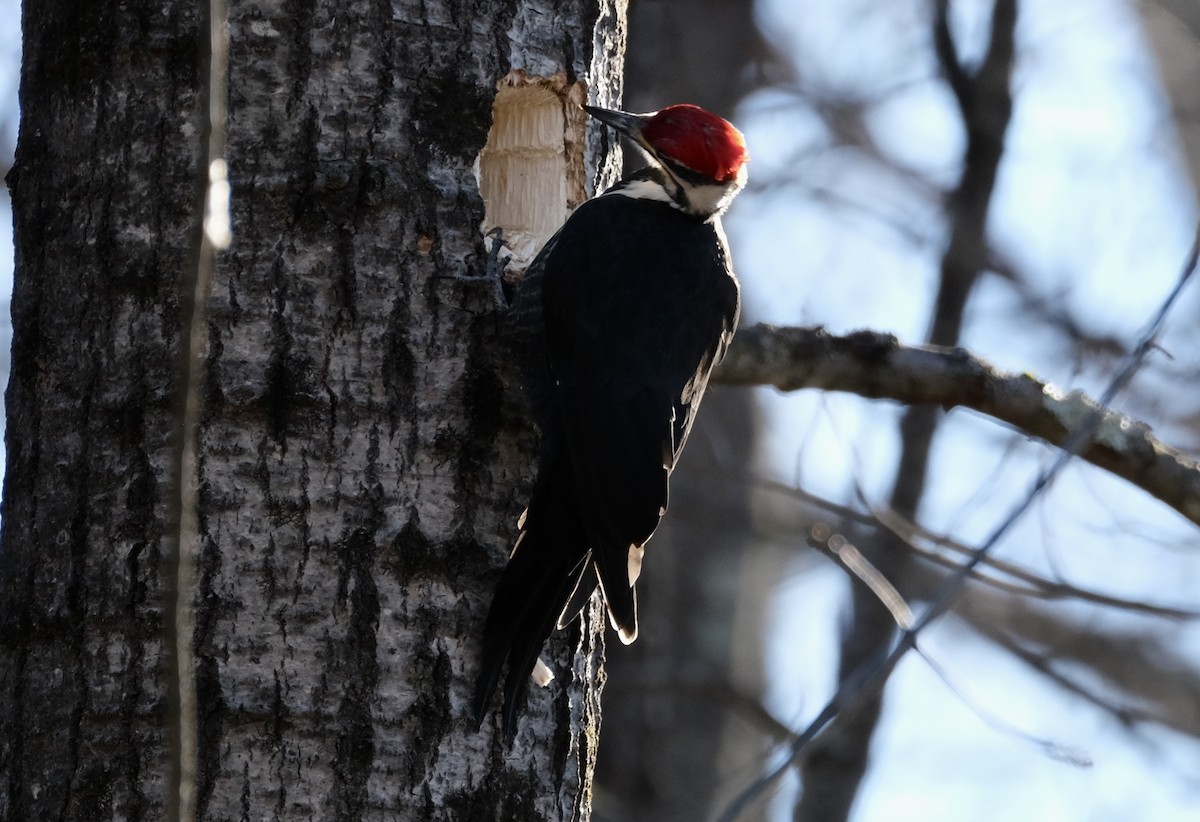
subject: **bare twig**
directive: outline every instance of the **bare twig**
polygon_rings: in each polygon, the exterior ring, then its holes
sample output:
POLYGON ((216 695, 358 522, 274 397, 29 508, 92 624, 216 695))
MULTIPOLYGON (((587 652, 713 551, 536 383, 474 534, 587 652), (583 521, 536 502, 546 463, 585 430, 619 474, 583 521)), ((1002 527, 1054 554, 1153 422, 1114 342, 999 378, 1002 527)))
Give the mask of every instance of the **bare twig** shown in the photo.
MULTIPOLYGON (((1148 604, 1143 602, 1103 594, 1063 582, 1045 578, 1015 564, 988 556, 983 564, 1023 584, 1014 584, 977 571, 972 578, 1002 590, 1021 595, 1050 600, 1074 600, 1154 616, 1178 619, 1200 619, 1199 610, 1148 604)), ((955 560, 917 543, 922 540, 944 547, 958 554, 972 554, 974 550, 957 541, 931 532, 914 523, 905 520, 889 510, 872 508, 876 522, 894 534, 910 549, 922 558, 948 568, 957 568, 958 564, 955 560)))
POLYGON ((895 647, 882 657, 862 666, 842 682, 834 696, 807 728, 795 737, 786 756, 739 795, 720 817, 721 822, 733 822, 748 805, 779 778, 807 749, 809 744, 840 719, 853 716, 858 709, 876 698, 905 654, 915 647, 920 633, 949 609, 961 592, 965 583, 985 559, 988 553, 1026 512, 1071 459, 1091 443, 1102 441, 1108 406, 1116 395, 1126 387, 1152 347, 1167 315, 1195 271, 1200 253, 1200 229, 1199 225, 1195 240, 1175 286, 1163 301, 1137 345, 1108 386, 1098 404, 1085 405, 1086 410, 1068 430, 1058 455, 1037 477, 1022 501, 1015 506, 967 561, 944 581, 912 628, 903 630, 895 647))
POLYGON ((832 557, 840 567, 868 588, 880 603, 886 607, 898 627, 905 631, 914 625, 913 614, 907 603, 886 577, 876 568, 851 544, 841 535, 833 532, 825 523, 815 523, 810 532, 809 544, 832 557))
POLYGON ((949 690, 983 722, 998 732, 1014 735, 1041 748, 1048 757, 1083 768, 1092 766, 1093 762, 1085 752, 1072 749, 1051 739, 1037 736, 1026 731, 982 708, 951 675, 949 669, 926 647, 917 646, 915 650, 949 690))
POLYGON ((621 679, 613 678, 610 682, 613 690, 622 697, 627 697, 635 692, 643 694, 673 694, 711 703, 727 713, 737 715, 777 743, 786 743, 792 738, 792 729, 769 711, 760 699, 725 681, 721 681, 701 672, 685 671, 662 677, 643 676, 632 679, 621 679))
MULTIPOLYGON (((906 630, 913 627, 914 617, 907 603, 895 588, 857 549, 824 523, 816 523, 810 531, 809 545, 828 554, 855 579, 867 587, 888 610, 899 629, 906 630)), ((1069 762, 1079 767, 1086 767, 1092 764, 1090 758, 1053 740, 1036 736, 989 712, 969 696, 965 688, 954 679, 949 669, 927 643, 914 643, 913 649, 950 691, 982 721, 999 732, 1014 735, 1041 748, 1046 754, 1056 759, 1069 762)))
POLYGON ((1078 456, 1147 491, 1192 521, 1200 524, 1200 463, 1160 442, 1147 425, 1110 409, 1079 392, 1068 392, 1027 374, 1004 373, 963 349, 903 345, 892 336, 864 330, 837 337, 820 328, 787 328, 759 325, 741 330, 715 377, 720 383, 744 385, 770 385, 785 391, 812 388, 855 393, 868 398, 889 399, 904 403, 969 408, 1012 425, 1023 432, 1061 447, 1080 423, 1095 416, 1094 430, 1078 456))
MULTIPOLYGON (((889 508, 871 505, 860 492, 859 499, 869 510, 863 511, 828 499, 795 486, 773 480, 759 479, 755 483, 764 489, 792 497, 799 501, 832 514, 841 520, 889 530, 917 557, 945 568, 956 569, 960 564, 954 559, 926 545, 936 546, 960 555, 970 555, 973 549, 956 540, 901 517, 889 508)), ((988 555, 982 564, 1014 582, 978 569, 972 574, 972 579, 990 587, 1012 594, 1050 601, 1073 600, 1155 617, 1189 620, 1200 618, 1200 610, 1167 605, 1158 605, 1106 594, 1043 576, 1014 563, 988 555)))
MULTIPOLYGON (((1123 725, 1127 727, 1151 723, 1193 736, 1197 734, 1196 721, 1188 722, 1189 711, 1155 710, 1155 706, 1162 706, 1166 700, 1156 700, 1142 704, 1135 704, 1129 701, 1117 704, 1111 694, 1104 694, 1100 688, 1080 681, 1057 667, 1048 655, 1031 649, 1024 643, 1014 639, 1002 643, 1002 647, 1066 691, 1106 712, 1123 725)), ((1153 671, 1164 681, 1173 682, 1169 670, 1153 671)), ((1101 677, 1109 678, 1109 672, 1092 668, 1090 673, 1098 673, 1101 677)), ((1144 659, 1151 654, 1140 654, 1144 659)))

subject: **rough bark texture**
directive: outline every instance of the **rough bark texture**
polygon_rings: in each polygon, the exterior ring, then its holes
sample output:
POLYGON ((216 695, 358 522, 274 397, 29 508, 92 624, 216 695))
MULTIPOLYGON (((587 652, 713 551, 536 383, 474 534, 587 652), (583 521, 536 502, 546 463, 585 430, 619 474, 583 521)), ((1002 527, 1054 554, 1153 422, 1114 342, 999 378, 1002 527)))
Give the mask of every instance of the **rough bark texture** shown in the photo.
MULTIPOLYGON (((211 819, 309 814, 326 820, 388 815, 414 819, 566 819, 586 806, 596 728, 595 629, 591 622, 555 645, 556 685, 534 695, 513 749, 503 745, 490 724, 479 734, 469 725, 467 703, 477 660, 475 642, 494 576, 507 554, 522 500, 531 441, 485 288, 447 278, 483 274, 482 203, 472 169, 487 137, 497 82, 511 71, 597 80, 612 72, 620 44, 613 9, 583 2, 550 7, 479 1, 417 4, 351 3, 349 8, 245 3, 232 8, 228 145, 237 243, 218 271, 213 295, 202 508, 206 512, 197 634, 203 751, 200 802, 211 819), (592 43, 597 17, 608 38, 592 43)), ((613 89, 611 73, 599 93, 606 103, 613 89)))
MULTIPOLYGON (((599 639, 595 618, 551 644, 557 683, 533 695, 514 746, 469 726, 466 708, 485 603, 508 551, 528 478, 533 444, 486 287, 448 278, 483 274, 482 206, 472 168, 487 136, 496 84, 509 73, 584 83, 599 104, 615 101, 624 30, 618 3, 494 1, 297 3, 232 3, 228 156, 233 193, 233 242, 213 278, 200 476, 200 543, 183 556, 198 562, 194 637, 199 705, 199 819, 565 819, 588 814, 597 722, 599 639)), ((18 261, 3 541, 0 547, 0 819, 162 819, 168 780, 166 626, 168 501, 181 293, 199 228, 201 40, 194 4, 89 4, 48 0, 27 6, 22 131, 15 182, 18 261)), ((592 132, 589 184, 612 171, 594 162, 600 139, 592 132)))
POLYGON ((163 615, 167 602, 163 539, 169 507, 163 481, 168 472, 182 270, 186 270, 197 227, 199 27, 193 4, 148 2, 113 4, 48 0, 26 5, 21 132, 11 186, 14 202, 17 275, 12 304, 15 343, 8 394, 7 461, 0 552, 0 819, 156 819, 164 799, 168 738, 162 718, 167 697, 163 615))

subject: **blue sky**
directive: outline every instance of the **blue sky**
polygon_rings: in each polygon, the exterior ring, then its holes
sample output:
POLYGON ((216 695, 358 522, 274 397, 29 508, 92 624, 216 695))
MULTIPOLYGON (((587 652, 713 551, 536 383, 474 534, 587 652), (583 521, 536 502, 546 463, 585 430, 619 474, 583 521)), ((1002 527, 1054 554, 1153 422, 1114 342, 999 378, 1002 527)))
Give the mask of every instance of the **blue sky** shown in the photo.
MULTIPOLYGON (((914 344, 924 336, 945 230, 937 189, 953 185, 964 142, 961 124, 928 50, 926 2, 764 0, 758 5, 765 30, 796 62, 801 91, 768 88, 746 101, 739 115, 752 153, 752 188, 737 201, 727 224, 752 321, 887 330, 914 344), (826 128, 804 99, 815 91, 874 101, 864 119, 884 162, 832 144, 826 128)), ((1021 3, 1014 113, 988 228, 995 247, 1034 295, 1072 318, 1082 329, 1132 344, 1174 282, 1193 237, 1198 212, 1147 45, 1129 5, 1111 0, 1061 0, 1055 3, 1021 3)), ((1067 821, 1200 819, 1200 745, 1166 731, 1126 732, 1107 712, 1085 705, 949 618, 927 636, 979 712, 1005 719, 1017 732, 993 728, 914 656, 893 677, 856 820, 1032 820, 1067 821), (1052 741, 1094 762, 1084 769, 1054 758, 1019 733, 1052 741)), ((1037 571, 1101 591, 1168 604, 1193 605, 1200 575, 1197 530, 1160 503, 1097 470, 1074 463, 1000 546, 1000 554, 1037 571)), ((813 392, 785 395, 762 391, 769 418, 760 471, 838 501, 852 501, 856 484, 875 505, 887 500, 898 452, 895 405, 813 392)), ((974 413, 950 413, 936 440, 922 523, 970 543, 983 538, 1022 495, 1053 453, 974 413)), ((846 581, 829 566, 794 573, 778 592, 768 660, 769 703, 776 716, 801 728, 832 692, 835 645, 846 581)), ((987 276, 971 298, 963 344, 1000 366, 1099 395, 1112 362, 1077 362, 1060 336, 1031 317, 1010 282, 987 276)), ((1183 297, 1162 339, 1174 362, 1158 354, 1118 406, 1150 422, 1169 443, 1196 436, 1173 420, 1200 404, 1200 396, 1177 376, 1185 364, 1195 365, 1194 324, 1199 300, 1194 292, 1183 297)), ((986 41, 990 2, 955 2, 954 29, 967 61, 978 60, 986 41)), ((1143 619, 1081 607, 1066 612, 1099 630, 1146 627, 1143 619)), ((1165 643, 1200 659, 1200 629, 1155 623, 1165 643)), ((788 818, 794 779, 775 803, 778 819, 788 818)))

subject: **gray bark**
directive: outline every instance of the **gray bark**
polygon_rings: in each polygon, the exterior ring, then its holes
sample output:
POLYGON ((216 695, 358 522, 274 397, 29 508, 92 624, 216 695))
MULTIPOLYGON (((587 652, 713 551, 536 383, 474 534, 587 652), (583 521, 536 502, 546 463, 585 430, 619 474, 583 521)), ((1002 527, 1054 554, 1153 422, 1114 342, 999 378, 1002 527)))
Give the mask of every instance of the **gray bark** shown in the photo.
POLYGON ((1200 461, 1158 439, 1147 424, 1101 405, 1079 391, 1067 392, 1031 375, 1002 372, 964 349, 903 345, 892 336, 863 330, 843 336, 831 335, 821 328, 782 328, 758 325, 742 330, 714 375, 714 381, 738 385, 772 385, 785 392, 814 387, 826 391, 848 391, 859 396, 948 409, 960 406, 976 410, 1023 433, 1056 445, 1064 445, 1079 427, 1092 423, 1096 430, 1078 452, 1079 457, 1146 491, 1194 522, 1200 525, 1200 461))
MULTIPOLYGON (((478 733, 467 718, 479 627, 527 489, 534 444, 486 287, 447 278, 483 274, 482 203, 472 168, 487 136, 498 81, 514 72, 578 83, 602 105, 615 101, 624 30, 618 3, 461 0, 418 4, 233 3, 230 9, 228 160, 233 191, 233 245, 213 271, 200 445, 198 542, 184 545, 179 561, 195 563, 196 589, 179 592, 195 623, 175 623, 170 533, 180 382, 181 303, 199 234, 202 163, 202 22, 188 3, 101 5, 47 1, 27 6, 22 130, 14 185, 18 254, 9 444, 0 570, 0 818, 163 819, 176 791, 171 738, 181 738, 164 639, 182 627, 180 653, 195 663, 198 819, 563 819, 587 816, 598 714, 599 618, 554 639, 549 656, 559 680, 534 694, 514 746, 503 745, 490 722, 478 733)), ((588 183, 612 170, 591 157, 588 183)))
POLYGON ((169 474, 182 282, 197 234, 199 159, 198 125, 199 19, 193 6, 181 3, 96 4, 47 1, 26 6, 21 100, 23 120, 10 187, 13 195, 17 273, 12 303, 14 334, 12 367, 8 393, 7 466, 0 542, 0 819, 156 819, 166 800, 170 737, 162 716, 169 698, 163 614, 169 611, 165 543, 169 506, 164 479, 169 474))

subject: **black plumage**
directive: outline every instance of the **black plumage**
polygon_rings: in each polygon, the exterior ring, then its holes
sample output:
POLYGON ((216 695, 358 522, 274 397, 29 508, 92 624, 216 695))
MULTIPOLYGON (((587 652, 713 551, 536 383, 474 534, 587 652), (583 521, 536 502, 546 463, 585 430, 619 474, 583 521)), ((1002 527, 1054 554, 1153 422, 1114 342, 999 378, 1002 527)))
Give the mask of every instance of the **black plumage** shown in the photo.
POLYGON ((668 477, 686 441, 711 372, 730 341, 739 315, 739 287, 731 269, 727 245, 717 216, 690 214, 667 200, 626 195, 639 185, 665 179, 663 170, 652 166, 581 206, 539 253, 518 289, 512 312, 527 388, 541 439, 538 475, 516 547, 494 595, 484 631, 482 668, 474 704, 477 721, 482 721, 506 659, 510 668, 504 691, 504 728, 510 736, 542 646, 555 625, 571 621, 599 581, 612 622, 626 643, 637 637, 637 601, 630 576, 630 548, 640 549, 652 535, 668 505, 668 477))

